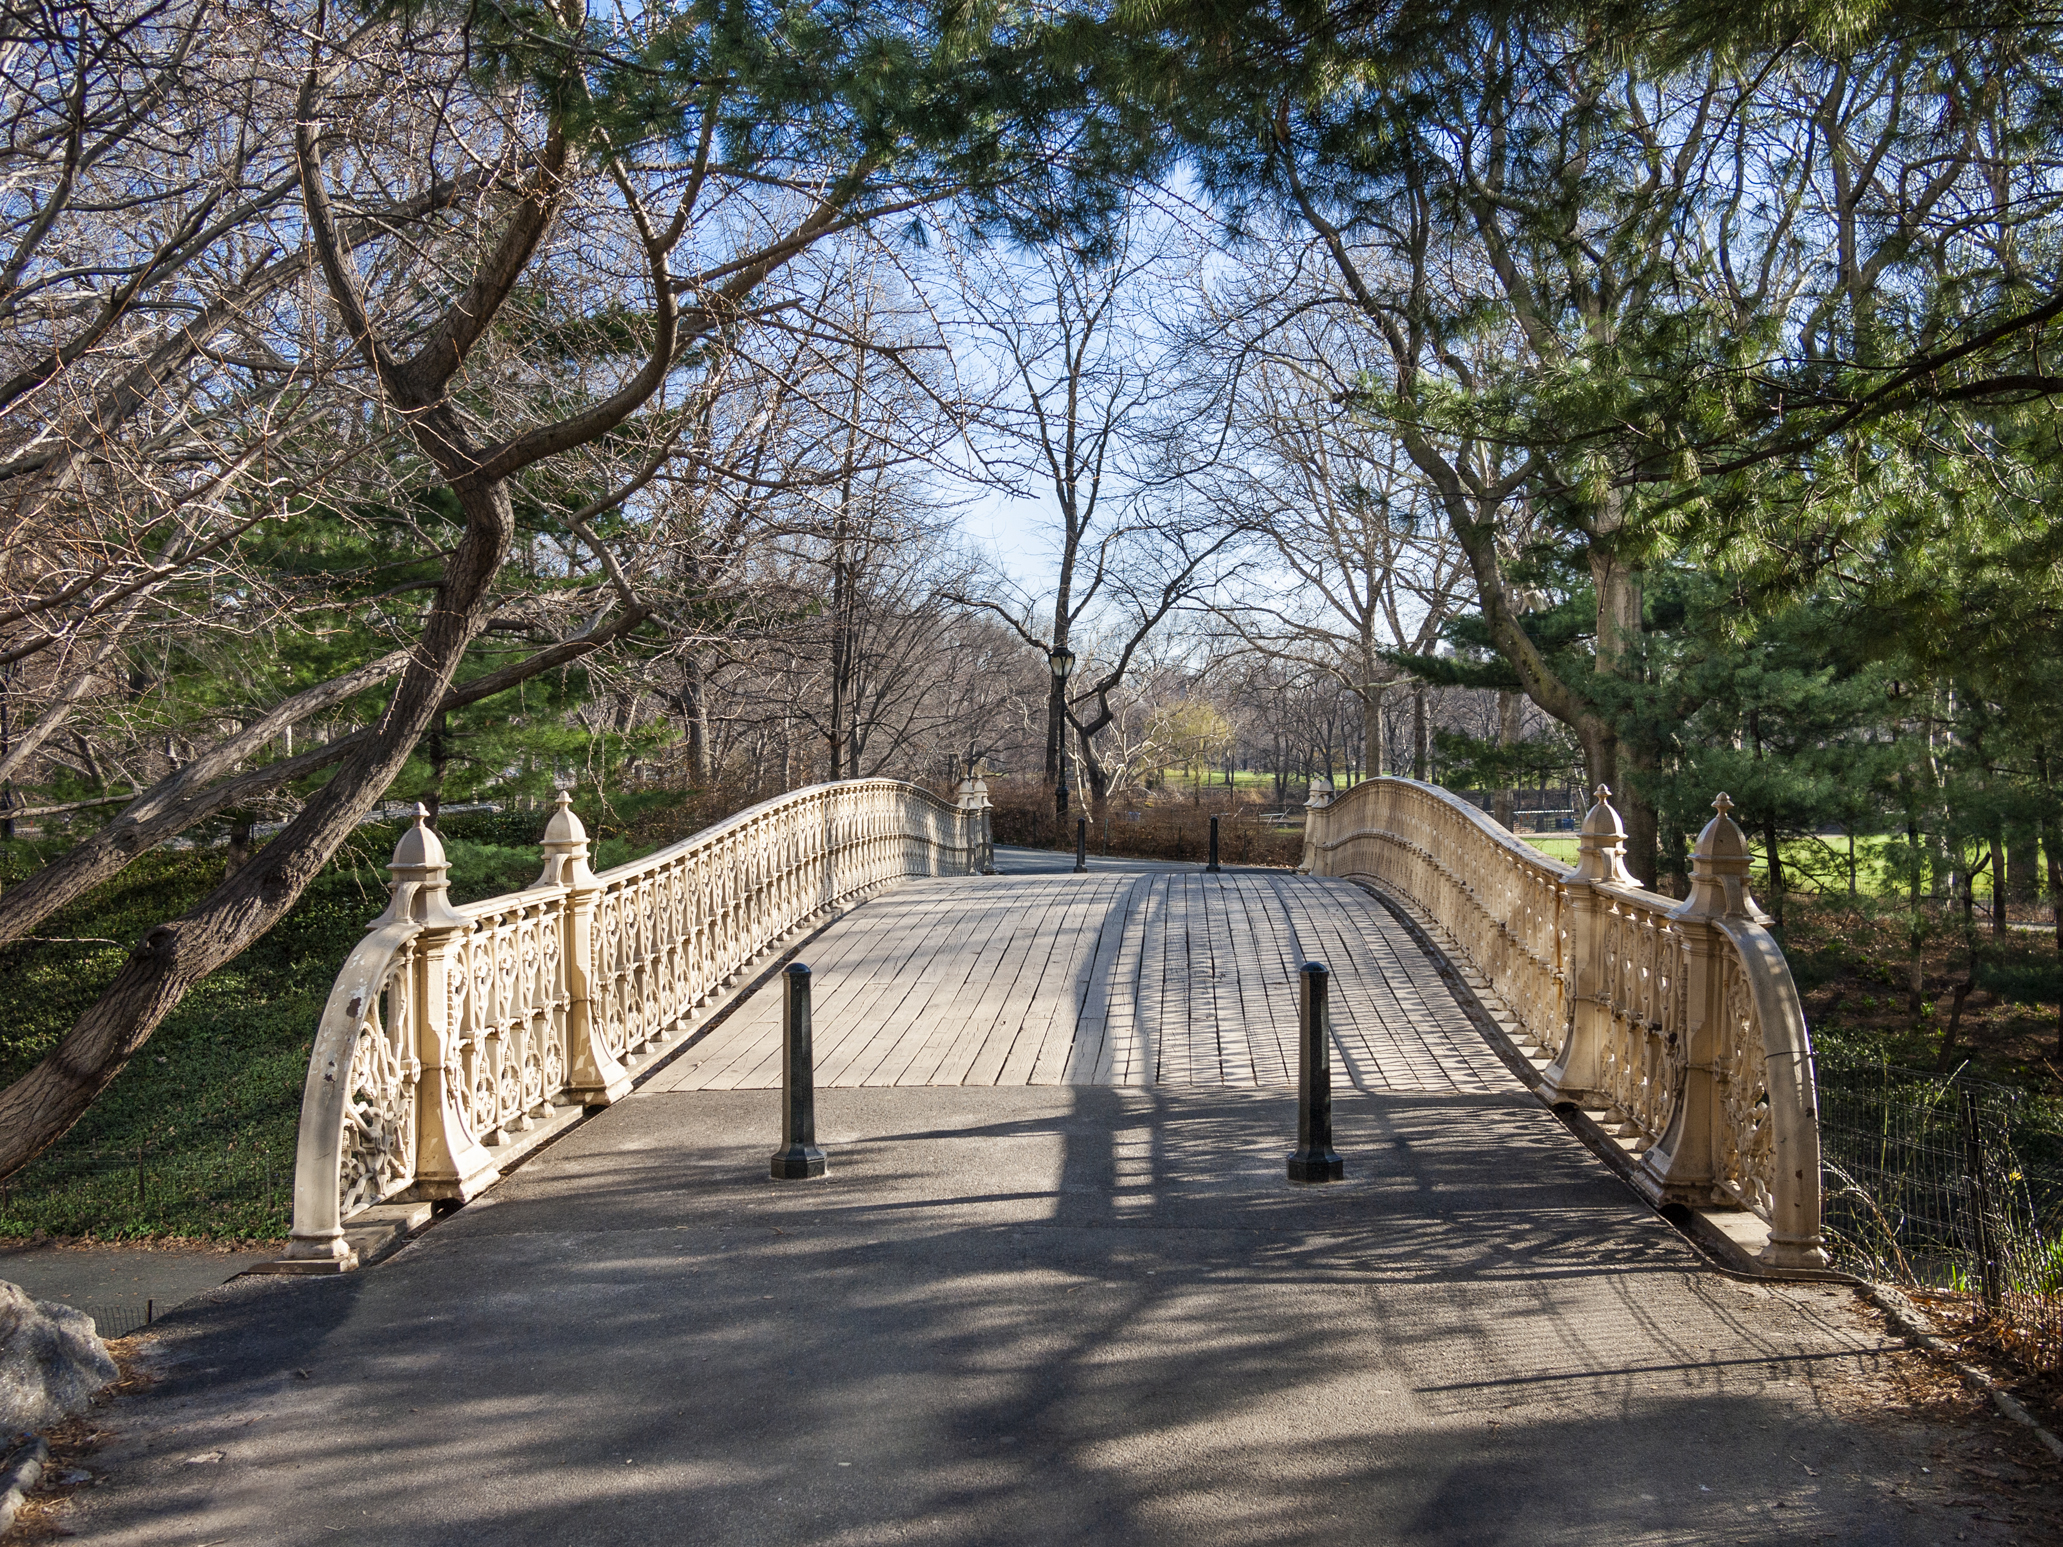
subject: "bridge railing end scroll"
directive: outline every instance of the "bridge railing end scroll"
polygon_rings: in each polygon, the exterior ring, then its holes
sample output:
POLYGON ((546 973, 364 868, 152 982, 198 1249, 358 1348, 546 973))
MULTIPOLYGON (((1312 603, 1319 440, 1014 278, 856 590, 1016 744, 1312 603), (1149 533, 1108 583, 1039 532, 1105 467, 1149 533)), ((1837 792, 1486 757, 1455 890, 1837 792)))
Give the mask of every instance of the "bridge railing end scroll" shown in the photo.
POLYGON ((1762 1262, 1783 1269, 1824 1267, 1816 1097, 1809 1035, 1788 965, 1748 890, 1749 850, 1723 793, 1695 848, 1689 896, 1681 902, 1640 888, 1625 867, 1625 828, 1602 785, 1584 821, 1576 867, 1564 867, 1507 833, 1477 808, 1434 786, 1381 777, 1310 805, 1304 867, 1309 873, 1369 879, 1432 920, 1512 1011, 1548 1099, 1604 1113, 1607 1130, 1628 1155, 1636 1181, 1655 1201, 1749 1209, 1769 1227, 1762 1262))

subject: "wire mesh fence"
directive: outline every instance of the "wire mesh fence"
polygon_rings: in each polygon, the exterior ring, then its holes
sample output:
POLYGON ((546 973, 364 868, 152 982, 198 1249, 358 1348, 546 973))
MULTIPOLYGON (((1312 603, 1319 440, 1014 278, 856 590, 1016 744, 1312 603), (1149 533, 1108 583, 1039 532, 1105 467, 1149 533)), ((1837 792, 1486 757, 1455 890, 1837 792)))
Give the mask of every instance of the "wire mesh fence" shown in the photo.
POLYGON ((2033 1370, 2063 1370, 2063 1135, 2049 1106, 2023 1091, 1957 1074, 1945 1076, 1877 1065, 1819 1069, 1819 1095, 1827 1238, 1837 1266, 1865 1277, 1963 1297, 2004 1350, 2033 1370))
POLYGON ((0 1185, 0 1236, 50 1235, 119 1238, 159 1235, 243 1236, 268 1239, 285 1234, 292 1209, 293 1164, 261 1155, 160 1154, 141 1149, 124 1152, 91 1151, 46 1155, 0 1185))
POLYGON ((120 1338, 145 1329, 154 1322, 159 1306, 151 1299, 88 1302, 81 1300, 62 1299, 58 1302, 83 1312, 93 1320, 96 1334, 103 1339, 120 1338))

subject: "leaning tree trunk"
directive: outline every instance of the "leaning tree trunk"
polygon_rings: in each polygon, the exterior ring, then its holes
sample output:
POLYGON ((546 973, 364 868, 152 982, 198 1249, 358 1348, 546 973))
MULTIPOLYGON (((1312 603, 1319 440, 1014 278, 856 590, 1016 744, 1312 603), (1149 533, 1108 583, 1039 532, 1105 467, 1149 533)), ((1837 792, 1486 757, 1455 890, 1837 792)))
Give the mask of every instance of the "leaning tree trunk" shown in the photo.
POLYGON ((152 929, 134 949, 108 989, 36 1067, 0 1094, 0 1178, 15 1173, 72 1126, 197 981, 233 958, 279 920, 384 794, 428 726, 467 647, 490 613, 493 579, 507 551, 513 527, 512 503, 505 484, 456 489, 468 520, 465 534, 445 566, 444 580, 414 652, 371 738, 340 767, 281 834, 183 916, 152 929))

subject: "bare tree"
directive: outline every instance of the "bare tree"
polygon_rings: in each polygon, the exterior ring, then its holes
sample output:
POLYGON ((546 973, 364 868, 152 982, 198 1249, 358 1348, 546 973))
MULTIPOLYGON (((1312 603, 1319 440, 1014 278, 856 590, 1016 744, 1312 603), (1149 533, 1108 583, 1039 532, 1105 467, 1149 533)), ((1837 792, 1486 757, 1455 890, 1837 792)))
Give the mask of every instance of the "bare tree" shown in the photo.
POLYGON ((1055 570, 1051 596, 1035 598, 1006 582, 958 599, 1002 616, 1053 668, 1047 692, 1045 778, 1053 788, 1056 817, 1067 814, 1066 737, 1070 725, 1098 820, 1110 789, 1109 771, 1095 749, 1095 738, 1118 721, 1113 704, 1144 643, 1174 612, 1206 588, 1227 536, 1208 533, 1154 459, 1150 419, 1161 397, 1159 290, 1171 277, 1181 231, 1141 198, 1131 205, 1108 246, 1053 242, 1029 256, 989 253, 967 259, 961 282, 976 322, 992 346, 1001 383, 994 411, 1002 434, 997 460, 1022 494, 1052 499, 1055 570), (1098 648, 1086 655, 1074 646, 1092 624, 1098 648))
MULTIPOLYGON (((276 922, 382 796, 438 713, 622 634, 648 611, 595 522, 636 501, 696 422, 702 344, 764 312, 760 288, 816 243, 1011 173, 1003 143, 1037 149, 1038 123, 1002 123, 980 63, 992 40, 943 37, 936 58, 901 52, 913 117, 884 112, 864 17, 850 35, 714 40, 737 57, 705 58, 663 7, 601 24, 572 5, 530 12, 519 33, 421 14, 375 17, 334 35, 296 14, 294 49, 276 44, 233 68, 272 91, 266 145, 295 201, 292 252, 321 285, 271 338, 262 376, 301 380, 301 348, 337 380, 327 413, 389 439, 391 483, 419 495, 402 522, 435 577, 381 612, 398 645, 336 680, 297 694, 195 753, 85 846, 0 900, 0 928, 11 935, 198 816, 320 767, 330 772, 271 843, 188 912, 151 930, 102 996, 42 1063, 0 1095, 0 1176, 14 1172, 70 1126, 193 984, 276 922), (518 499, 555 510, 558 575, 519 575, 520 583, 591 580, 610 600, 580 633, 455 689, 457 670, 507 602, 505 570, 518 541, 518 499), (371 723, 316 750, 239 772, 296 722, 385 682, 371 723)), ((183 218, 181 242, 205 241, 226 269, 261 270, 270 253, 222 245, 216 203, 183 218)), ((76 459, 85 434, 51 432, 21 455, 54 463, 76 459)), ((121 133, 149 136, 158 114, 131 109, 121 133)), ((221 335, 209 329, 193 354, 213 361, 221 335)), ((46 161, 74 131, 45 134, 46 161)), ((207 15, 196 10, 188 38, 205 36, 207 15)), ((902 17, 873 18, 902 37, 902 17)), ((242 132, 234 100, 225 133, 242 132)), ((72 593, 70 580, 32 599, 72 593)))
POLYGON ((1388 702, 1401 687, 1411 702, 1413 777, 1425 778, 1428 763, 1427 684, 1396 665, 1396 655, 1430 656, 1451 620, 1475 600, 1468 562, 1391 430, 1352 407, 1370 367, 1366 336, 1327 309, 1324 292, 1255 263, 1203 300, 1184 354, 1187 379, 1170 430, 1173 456, 1192 469, 1190 485, 1255 557, 1211 605, 1245 647, 1288 664, 1292 676, 1326 673, 1361 700, 1365 743, 1360 763, 1371 775, 1387 771, 1388 702))

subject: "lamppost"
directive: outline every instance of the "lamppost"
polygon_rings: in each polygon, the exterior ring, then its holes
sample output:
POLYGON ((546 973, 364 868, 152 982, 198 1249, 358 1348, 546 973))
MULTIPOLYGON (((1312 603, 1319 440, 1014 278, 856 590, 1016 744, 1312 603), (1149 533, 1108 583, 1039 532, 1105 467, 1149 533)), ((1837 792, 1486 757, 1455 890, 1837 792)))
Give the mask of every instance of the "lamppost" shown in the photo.
POLYGON ((1056 820, 1063 825, 1068 809, 1065 745, 1066 729, 1066 680, 1077 657, 1063 645, 1049 652, 1049 663, 1053 678, 1049 711, 1049 747, 1056 775, 1055 794, 1056 820))

